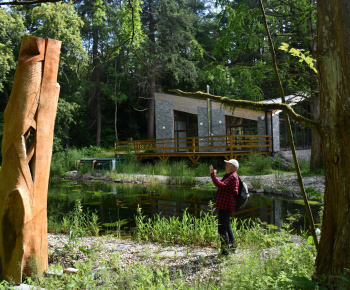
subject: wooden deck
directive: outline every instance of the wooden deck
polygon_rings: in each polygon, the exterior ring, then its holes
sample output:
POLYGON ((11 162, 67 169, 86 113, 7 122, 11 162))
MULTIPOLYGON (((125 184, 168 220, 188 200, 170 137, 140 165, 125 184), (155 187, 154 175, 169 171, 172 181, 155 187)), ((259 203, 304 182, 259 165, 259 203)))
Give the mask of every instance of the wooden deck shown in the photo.
POLYGON ((270 154, 271 143, 270 142, 270 135, 224 135, 220 136, 191 137, 183 138, 177 138, 146 140, 124 141, 115 143, 115 158, 119 157, 129 153, 134 153, 140 162, 145 157, 155 157, 165 162, 171 157, 187 157, 195 164, 202 157, 223 157, 228 160, 229 159, 245 156, 253 153, 264 154, 270 154))

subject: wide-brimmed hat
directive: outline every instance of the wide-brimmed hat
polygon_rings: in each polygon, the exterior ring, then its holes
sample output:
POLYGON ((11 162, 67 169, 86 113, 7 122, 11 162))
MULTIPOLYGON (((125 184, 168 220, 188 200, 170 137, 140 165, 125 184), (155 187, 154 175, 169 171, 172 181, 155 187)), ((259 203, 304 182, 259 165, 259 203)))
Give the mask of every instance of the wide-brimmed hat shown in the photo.
POLYGON ((234 165, 236 168, 237 170, 239 167, 239 162, 235 159, 232 159, 228 160, 223 160, 227 163, 230 163, 234 165))

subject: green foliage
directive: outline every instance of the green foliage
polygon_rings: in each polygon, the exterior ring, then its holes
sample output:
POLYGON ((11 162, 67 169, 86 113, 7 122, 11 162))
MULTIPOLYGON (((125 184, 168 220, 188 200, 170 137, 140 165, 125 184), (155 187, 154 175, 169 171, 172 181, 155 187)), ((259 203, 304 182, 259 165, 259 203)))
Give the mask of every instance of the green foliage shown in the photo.
POLYGON ((12 84, 12 78, 10 73, 13 73, 16 66, 16 62, 15 59, 17 58, 18 50, 18 45, 21 41, 21 38, 24 33, 25 28, 24 25, 23 17, 19 14, 14 11, 11 11, 7 9, 0 8, 0 93, 3 92, 5 83, 12 84))
POLYGON ((175 184, 185 184, 190 185, 195 183, 195 172, 190 168, 189 168, 188 164, 189 163, 184 160, 180 160, 182 161, 175 161, 168 165, 168 183, 175 184))
POLYGON ((212 164, 208 162, 197 162, 197 166, 195 168, 195 176, 199 177, 204 176, 208 176, 209 172, 209 166, 212 164))
POLYGON ((106 223, 102 224, 103 226, 107 228, 106 231, 107 234, 112 233, 116 233, 116 236, 119 237, 121 236, 121 227, 129 223, 127 219, 122 219, 124 220, 119 220, 115 222, 111 223, 106 223), (115 231, 111 231, 110 228, 113 228, 116 227, 116 229, 115 231))
POLYGON ((56 116, 55 131, 53 149, 54 152, 61 151, 64 149, 62 143, 69 137, 66 129, 72 125, 76 124, 75 115, 75 110, 79 110, 80 106, 74 102, 68 102, 61 98, 60 98, 58 102, 57 112, 56 116))
POLYGON ((240 164, 239 173, 241 175, 259 175, 272 173, 272 161, 270 156, 266 156, 259 154, 252 154, 247 158, 242 160, 240 164))
MULTIPOLYGON (((298 160, 299 165, 301 172, 304 177, 309 176, 319 175, 324 176, 325 172, 324 173, 324 168, 318 168, 314 170, 310 168, 310 162, 306 160, 302 159, 303 160, 298 160)), ((295 165, 293 161, 289 169, 291 171, 295 171, 295 165)))
POLYGON ((314 247, 308 245, 304 241, 301 245, 289 244, 284 244, 278 249, 274 248, 256 251, 247 252, 245 255, 235 258, 225 272, 224 276, 220 281, 217 289, 306 289, 317 289, 317 284, 312 279, 314 268, 313 266, 315 257, 314 247))
POLYGON ((290 53, 291 55, 296 57, 299 58, 299 62, 303 62, 304 61, 308 66, 310 68, 316 73, 318 73, 318 72, 314 65, 315 61, 310 55, 309 57, 309 53, 303 53, 304 49, 289 48, 289 44, 285 43, 281 43, 283 44, 279 47, 279 49, 290 53))
POLYGON ((315 189, 317 188, 312 187, 308 187, 304 189, 306 190, 305 191, 309 199, 314 200, 323 200, 323 196, 320 190, 315 189))
POLYGON ((77 169, 77 161, 83 157, 78 149, 73 148, 60 152, 54 153, 52 157, 50 169, 50 176, 53 177, 58 177, 65 176, 66 172, 77 169))
POLYGON ((136 223, 133 235, 134 239, 140 241, 142 240, 156 242, 161 242, 167 244, 179 244, 188 245, 192 244, 207 245, 213 245, 218 246, 219 242, 219 237, 217 233, 217 220, 213 213, 213 209, 208 213, 201 212, 201 218, 196 218, 189 214, 185 210, 182 217, 171 217, 168 219, 160 216, 160 214, 156 215, 153 219, 147 217, 143 215, 140 208, 138 208, 138 213, 135 217, 135 223, 136 223))
POLYGON ((63 233, 68 234, 69 238, 69 242, 68 246, 74 246, 78 242, 76 237, 80 237, 93 235, 98 236, 101 229, 98 215, 94 212, 86 211, 88 212, 84 213, 80 200, 76 200, 75 205, 73 210, 64 216, 61 222, 59 222, 49 219, 48 225, 49 231, 53 231, 57 233, 63 233))
MULTIPOLYGON (((75 9, 73 2, 63 3, 57 2, 59 3, 44 3, 39 6, 35 6, 32 10, 31 19, 31 23, 32 27, 35 31, 34 35, 38 37, 56 39, 62 41, 62 45, 60 59, 60 65, 59 74, 66 74, 72 71, 79 72, 79 70, 84 69, 84 65, 86 65, 86 59, 87 55, 85 50, 83 49, 81 36, 80 34, 80 30, 84 23, 75 9)), ((62 75, 67 82, 66 76, 62 75)))

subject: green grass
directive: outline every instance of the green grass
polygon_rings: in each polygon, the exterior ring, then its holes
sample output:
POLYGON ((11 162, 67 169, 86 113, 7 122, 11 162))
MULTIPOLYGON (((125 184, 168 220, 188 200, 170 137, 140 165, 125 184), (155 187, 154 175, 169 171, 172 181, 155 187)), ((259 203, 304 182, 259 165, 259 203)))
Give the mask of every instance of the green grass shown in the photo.
POLYGON ((201 218, 196 218, 185 211, 182 217, 174 217, 166 218, 162 217, 158 214, 153 219, 146 218, 139 209, 135 220, 136 224, 133 235, 133 238, 139 241, 161 242, 167 244, 193 245, 192 244, 207 246, 217 246, 219 242, 219 237, 217 233, 217 219, 213 214, 213 210, 207 213, 201 212, 201 218))
MULTIPOLYGON (((226 258, 217 259, 197 257, 191 269, 192 272, 201 271, 214 261, 218 264, 214 273, 203 281, 187 282, 181 268, 173 267, 173 262, 179 262, 180 257, 169 257, 166 263, 162 263, 158 257, 146 252, 142 253, 145 257, 149 256, 148 262, 136 262, 127 266, 121 261, 118 252, 101 259, 99 253, 102 245, 93 245, 92 249, 83 249, 77 242, 69 247, 64 247, 65 255, 73 257, 76 250, 81 251, 88 257, 82 262, 73 264, 79 271, 77 275, 65 274, 58 276, 52 276, 40 277, 36 275, 24 281, 31 285, 51 289, 176 289, 302 289, 318 289, 317 283, 311 280, 314 270, 315 248, 302 237, 299 244, 290 243, 288 230, 283 229, 278 233, 275 227, 258 221, 247 220, 242 223, 235 218, 232 225, 240 253, 239 255, 231 255, 226 258)), ((190 251, 191 247, 200 245, 214 248, 218 246, 217 219, 212 213, 205 214, 201 219, 196 219, 185 212, 182 218, 167 219, 156 216, 153 220, 147 219, 139 212, 138 221, 133 238, 142 241, 146 240, 171 245, 175 244, 184 245, 190 251)), ((61 272, 63 267, 57 263, 50 266, 52 271, 61 272)), ((75 209, 75 215, 80 216, 79 204, 75 209)))
MULTIPOLYGON (((116 164, 116 170, 112 172, 102 173, 116 179, 121 178, 121 174, 128 175, 130 180, 134 174, 144 174, 151 180, 153 175, 162 175, 168 177, 167 184, 173 184, 194 185, 196 177, 209 176, 209 167, 212 162, 210 159, 202 158, 195 168, 189 159, 184 159, 168 160, 166 163, 159 160, 150 160, 144 163, 138 162, 134 153, 130 152, 124 156, 125 162, 116 164)), ((84 158, 101 158, 114 157, 114 153, 113 148, 105 148, 90 146, 91 147, 79 149, 73 148, 62 152, 58 152, 53 155, 50 172, 50 177, 64 177, 68 171, 77 170, 77 160, 84 158)), ((258 154, 253 154, 247 157, 239 159, 240 165, 238 172, 239 175, 258 176, 266 174, 272 174, 279 175, 285 173, 293 173, 295 170, 293 162, 288 170, 283 170, 280 165, 282 161, 281 157, 276 157, 273 159, 269 156, 258 154)), ((299 165, 303 176, 321 175, 324 174, 324 169, 311 170, 308 162, 300 160, 299 165)), ((223 160, 216 160, 216 168, 218 176, 222 176, 226 173, 225 168, 225 164, 223 160)), ((84 167, 79 169, 78 176, 87 173, 96 174, 95 170, 91 173, 90 168, 84 167)), ((259 180, 255 180, 257 184, 254 186, 258 187, 259 180)))
POLYGON ((94 212, 89 212, 84 213, 81 204, 80 200, 76 200, 74 208, 72 211, 65 215, 63 217, 62 221, 58 221, 50 218, 50 216, 48 220, 48 232, 61 233, 69 235, 70 240, 73 244, 75 242, 77 237, 88 236, 93 235, 98 237, 101 227, 98 215, 94 212))

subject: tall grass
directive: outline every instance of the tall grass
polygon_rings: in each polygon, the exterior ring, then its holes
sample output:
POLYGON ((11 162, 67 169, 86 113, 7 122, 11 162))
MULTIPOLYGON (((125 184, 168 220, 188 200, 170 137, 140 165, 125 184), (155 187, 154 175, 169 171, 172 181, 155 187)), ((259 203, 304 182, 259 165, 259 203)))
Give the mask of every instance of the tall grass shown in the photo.
POLYGON ((228 267, 225 267, 225 271, 217 286, 213 289, 318 289, 316 281, 312 281, 312 277, 314 270, 315 251, 313 247, 304 241, 300 245, 292 244, 283 244, 278 248, 265 249, 264 251, 259 250, 255 250, 247 252, 243 256, 237 257, 233 257, 228 267))
POLYGON ((48 223, 48 228, 49 232, 61 233, 68 234, 71 241, 74 241, 78 237, 94 235, 94 236, 98 236, 101 228, 98 215, 94 212, 86 211, 88 212, 84 213, 82 207, 80 200, 77 200, 75 203, 74 209, 63 217, 62 221, 57 221, 49 218, 48 223))
MULTIPOLYGON (((151 242, 158 242, 168 244, 193 245, 194 244, 217 247, 220 241, 217 228, 218 224, 217 217, 214 213, 213 209, 206 213, 202 211, 199 219, 192 215, 185 210, 182 217, 162 217, 158 214, 153 218, 149 218, 144 215, 139 207, 138 213, 135 217, 136 226, 133 232, 133 238, 139 241, 143 240, 151 242)), ((232 219, 232 230, 238 247, 243 248, 255 248, 272 247, 284 242, 290 241, 288 227, 276 231, 277 226, 262 223, 258 220, 255 221, 250 219, 242 220, 232 219)))
POLYGON ((135 219, 136 225, 133 234, 133 238, 139 241, 143 240, 153 242, 161 242, 167 244, 173 244, 190 245, 192 244, 217 246, 219 242, 219 238, 217 234, 217 219, 213 216, 213 211, 205 213, 202 211, 199 219, 191 215, 185 210, 182 217, 172 217, 168 218, 162 217, 158 214, 153 219, 145 217, 139 209, 135 219))

